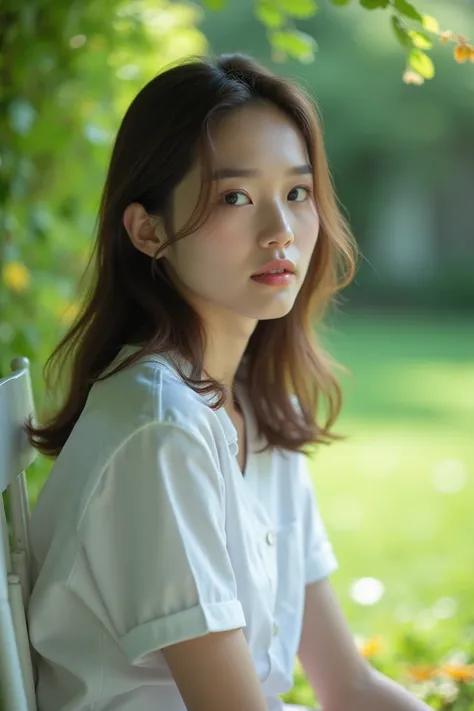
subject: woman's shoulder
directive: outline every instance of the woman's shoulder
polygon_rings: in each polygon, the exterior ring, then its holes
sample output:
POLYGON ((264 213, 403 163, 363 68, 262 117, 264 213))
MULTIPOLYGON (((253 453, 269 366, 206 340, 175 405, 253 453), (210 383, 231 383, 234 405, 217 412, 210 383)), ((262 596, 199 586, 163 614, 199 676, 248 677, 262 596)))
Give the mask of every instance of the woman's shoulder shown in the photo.
POLYGON ((156 421, 163 421, 166 409, 176 407, 183 410, 193 409, 201 404, 201 399, 180 377, 169 355, 165 354, 146 354, 111 375, 107 375, 137 350, 135 346, 124 346, 111 364, 103 371, 102 376, 109 376, 94 383, 90 392, 87 405, 88 409, 104 408, 117 415, 135 416, 141 420, 146 417, 156 421))
MULTIPOLYGON (((211 398, 207 395, 203 396, 193 390, 182 378, 176 366, 176 361, 171 353, 141 355, 138 359, 104 379, 96 382, 92 387, 84 410, 81 416, 83 426, 99 427, 102 441, 109 438, 117 443, 122 442, 146 425, 165 426, 173 425, 182 429, 199 439, 215 440, 227 432, 222 433, 222 423, 210 406, 211 398)), ((118 355, 103 374, 112 370, 136 351, 138 347, 126 345, 121 350, 118 355)))

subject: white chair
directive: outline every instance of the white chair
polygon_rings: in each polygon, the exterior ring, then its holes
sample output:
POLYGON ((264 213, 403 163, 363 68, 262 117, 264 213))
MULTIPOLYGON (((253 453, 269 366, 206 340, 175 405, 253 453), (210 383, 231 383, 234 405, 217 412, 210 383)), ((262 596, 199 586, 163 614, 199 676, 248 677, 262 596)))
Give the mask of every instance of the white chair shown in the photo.
POLYGON ((29 509, 25 471, 35 458, 37 452, 29 443, 22 426, 26 418, 34 412, 34 407, 28 359, 19 357, 11 362, 12 373, 0 380, 0 493, 6 492, 9 508, 11 528, 11 546, 3 500, 0 495, 0 695, 0 705, 3 711, 37 711, 34 674, 25 613, 30 595, 30 578, 29 509))

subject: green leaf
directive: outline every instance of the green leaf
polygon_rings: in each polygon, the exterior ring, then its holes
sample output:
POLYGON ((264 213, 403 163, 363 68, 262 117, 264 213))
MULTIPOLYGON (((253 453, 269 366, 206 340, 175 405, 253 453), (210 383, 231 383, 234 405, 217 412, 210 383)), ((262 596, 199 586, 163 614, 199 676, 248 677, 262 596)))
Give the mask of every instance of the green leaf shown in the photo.
POLYGON ((402 14, 412 19, 416 20, 422 23, 423 19, 414 6, 406 0, 394 0, 393 4, 396 9, 402 14))
POLYGON ((391 22, 393 30, 398 40, 403 47, 412 47, 412 41, 408 32, 400 20, 398 16, 393 15, 391 18, 391 22))
POLYGON ((329 0, 331 1, 333 5, 340 6, 344 6, 348 4, 352 1, 350 0, 329 0))
POLYGON ((203 3, 205 7, 213 11, 218 11, 222 10, 225 5, 227 4, 227 0, 203 0, 203 3))
POLYGON ((273 0, 273 4, 284 13, 289 16, 301 19, 306 19, 314 16, 318 10, 318 7, 315 0, 273 0))
POLYGON ((431 38, 427 35, 425 33, 413 30, 409 30, 409 35, 412 41, 414 46, 419 49, 428 49, 432 48, 433 44, 431 38))
POLYGON ((418 49, 413 49, 409 56, 409 64, 412 69, 417 72, 426 79, 430 79, 434 77, 435 71, 434 65, 430 57, 418 49))
POLYGON ((422 18, 422 25, 425 30, 434 34, 440 34, 440 27, 439 23, 437 19, 433 17, 425 14, 422 18))
POLYGON ((282 27, 285 22, 285 17, 283 13, 275 7, 276 6, 267 0, 261 0, 257 5, 255 12, 257 18, 269 29, 276 29, 282 27))
POLYGON ((278 51, 282 52, 303 62, 308 63, 314 60, 314 53, 317 49, 317 44, 313 37, 305 33, 296 31, 280 31, 272 32, 270 36, 270 41, 273 48, 278 51))
POLYGON ((366 9, 371 10, 381 8, 385 8, 389 5, 389 0, 359 0, 361 6, 366 9))

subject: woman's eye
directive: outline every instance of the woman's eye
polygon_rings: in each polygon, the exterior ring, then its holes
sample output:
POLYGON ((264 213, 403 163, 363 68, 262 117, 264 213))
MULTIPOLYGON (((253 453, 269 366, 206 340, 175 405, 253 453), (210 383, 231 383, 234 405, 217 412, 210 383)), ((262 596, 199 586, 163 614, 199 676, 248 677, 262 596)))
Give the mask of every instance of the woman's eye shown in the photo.
MULTIPOLYGON (((221 197, 221 201, 224 205, 233 206, 241 206, 252 203, 250 199, 243 191, 233 191, 225 194, 221 197)), ((312 192, 308 186, 297 186, 288 193, 289 200, 293 202, 304 202, 311 196, 312 192)))
POLYGON ((306 186, 297 186, 290 191, 288 196, 292 202, 293 201, 298 202, 302 202, 306 200, 311 194, 311 189, 306 186), (297 197, 294 200, 289 197, 292 195, 297 197), (302 195, 302 199, 298 199, 298 195, 302 195))
POLYGON ((249 200, 248 196, 244 193, 240 191, 234 191, 223 195, 222 199, 225 205, 240 206, 248 203, 239 201, 239 198, 243 198, 249 200))

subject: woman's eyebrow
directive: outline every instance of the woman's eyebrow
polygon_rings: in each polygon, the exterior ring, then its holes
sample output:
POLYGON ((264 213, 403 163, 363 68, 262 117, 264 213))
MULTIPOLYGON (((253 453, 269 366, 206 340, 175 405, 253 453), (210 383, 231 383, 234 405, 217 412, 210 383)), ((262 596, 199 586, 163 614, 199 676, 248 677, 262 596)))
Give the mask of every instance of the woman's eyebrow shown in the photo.
MULTIPOLYGON (((256 177, 262 172, 256 169, 244 168, 222 168, 213 172, 213 180, 220 180, 228 178, 241 177, 256 177)), ((299 166, 295 166, 285 171, 289 175, 313 174, 313 167, 309 164, 304 164, 299 166)))

